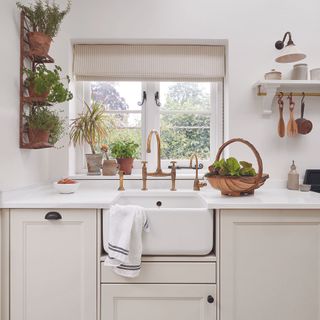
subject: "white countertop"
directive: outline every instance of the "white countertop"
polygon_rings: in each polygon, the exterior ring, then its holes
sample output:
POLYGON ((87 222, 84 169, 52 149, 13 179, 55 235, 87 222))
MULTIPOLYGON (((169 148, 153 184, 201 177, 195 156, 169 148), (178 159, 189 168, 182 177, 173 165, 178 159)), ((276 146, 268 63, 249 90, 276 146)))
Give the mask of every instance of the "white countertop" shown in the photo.
POLYGON ((107 208, 116 201, 121 194, 130 192, 147 193, 155 195, 168 194, 174 196, 175 193, 186 194, 186 196, 191 192, 195 192, 200 195, 210 209, 320 209, 320 193, 292 191, 286 189, 276 188, 272 189, 263 187, 257 190, 254 195, 242 197, 231 197, 223 196, 217 191, 208 187, 204 190, 199 192, 193 191, 189 189, 182 189, 175 192, 171 192, 161 189, 154 189, 149 191, 131 190, 121 192, 111 189, 102 182, 98 182, 82 181, 80 187, 76 193, 72 194, 59 194, 53 188, 52 184, 35 187, 31 187, 9 192, 3 192, 0 204, 0 208, 97 208, 107 208))

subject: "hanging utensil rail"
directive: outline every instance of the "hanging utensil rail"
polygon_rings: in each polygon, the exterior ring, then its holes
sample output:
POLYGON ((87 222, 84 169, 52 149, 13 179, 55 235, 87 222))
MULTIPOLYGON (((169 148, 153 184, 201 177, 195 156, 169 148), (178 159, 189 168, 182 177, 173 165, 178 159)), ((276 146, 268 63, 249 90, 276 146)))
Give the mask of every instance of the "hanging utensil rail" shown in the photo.
MULTIPOLYGON (((320 98, 320 92, 282 92, 283 94, 283 96, 302 96, 317 97, 319 96, 320 98)), ((262 91, 261 88, 263 86, 259 85, 258 84, 258 89, 257 96, 267 96, 267 93, 262 91)), ((276 93, 275 96, 276 96, 280 93, 276 93)))

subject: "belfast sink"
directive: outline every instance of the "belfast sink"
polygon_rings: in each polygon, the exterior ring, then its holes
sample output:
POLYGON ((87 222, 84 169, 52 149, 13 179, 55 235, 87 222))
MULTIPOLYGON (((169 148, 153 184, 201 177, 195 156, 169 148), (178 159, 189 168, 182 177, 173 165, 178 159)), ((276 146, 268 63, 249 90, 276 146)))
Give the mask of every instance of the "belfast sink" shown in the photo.
MULTIPOLYGON (((206 205, 196 192, 183 192, 179 193, 171 192, 149 192, 124 193, 114 202, 121 205, 138 205, 144 207, 147 213, 149 221, 150 229, 149 233, 143 233, 143 255, 205 255, 211 252, 213 247, 213 232, 214 228, 213 223, 213 210, 206 209, 206 205)), ((109 224, 108 218, 109 210, 105 210, 103 216, 104 231, 103 238, 107 239, 107 232, 109 224)))

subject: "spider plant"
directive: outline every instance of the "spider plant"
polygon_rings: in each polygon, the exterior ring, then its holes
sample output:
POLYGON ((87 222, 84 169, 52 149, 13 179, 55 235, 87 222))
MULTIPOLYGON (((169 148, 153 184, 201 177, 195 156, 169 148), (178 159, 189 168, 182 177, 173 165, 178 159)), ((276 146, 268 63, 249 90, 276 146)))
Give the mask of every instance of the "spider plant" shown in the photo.
POLYGON ((105 107, 101 104, 97 102, 92 102, 91 106, 85 102, 86 109, 75 119, 71 121, 70 128, 70 139, 74 146, 83 144, 87 143, 90 147, 92 154, 96 154, 97 149, 106 139, 111 127, 113 127, 113 122, 111 118, 106 114, 105 107))

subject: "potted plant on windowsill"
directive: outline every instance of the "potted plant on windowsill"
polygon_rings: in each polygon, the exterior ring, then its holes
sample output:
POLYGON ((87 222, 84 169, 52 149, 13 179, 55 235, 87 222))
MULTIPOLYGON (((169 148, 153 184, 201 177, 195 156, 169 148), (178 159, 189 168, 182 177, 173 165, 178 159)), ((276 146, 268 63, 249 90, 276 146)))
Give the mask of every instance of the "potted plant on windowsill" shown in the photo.
POLYGON ((37 107, 32 109, 29 115, 24 115, 27 123, 29 142, 32 146, 43 145, 52 146, 61 138, 64 132, 65 126, 64 120, 59 118, 58 112, 49 110, 47 107, 37 107))
POLYGON ((33 4, 25 5, 20 2, 16 3, 17 7, 23 11, 29 20, 31 25, 31 30, 27 34, 30 50, 30 54, 42 57, 47 56, 52 40, 57 34, 59 30, 62 21, 65 16, 70 10, 71 2, 69 1, 65 10, 60 10, 60 7, 54 1, 51 5, 48 0, 36 0, 33 4))
POLYGON ((106 140, 109 130, 113 125, 112 121, 105 111, 105 107, 101 104, 94 102, 90 106, 85 102, 86 109, 75 119, 71 121, 70 128, 70 139, 74 146, 79 145, 86 143, 90 146, 91 154, 86 154, 87 167, 88 171, 88 175, 101 175, 102 157, 103 157, 101 152, 97 153, 99 146, 106 140))
POLYGON ((114 142, 111 146, 111 155, 115 158, 116 158, 118 163, 120 167, 119 170, 124 172, 124 174, 129 175, 132 173, 133 162, 135 157, 137 156, 137 151, 139 147, 139 145, 138 144, 134 142, 134 140, 127 138, 128 139, 120 140, 120 139, 114 142))
POLYGON ((60 75, 62 68, 56 65, 53 70, 47 69, 45 65, 38 65, 34 71, 29 69, 24 69, 24 73, 25 73, 27 77, 24 83, 25 86, 28 90, 30 98, 41 98, 45 100, 50 103, 62 103, 71 100, 73 97, 72 93, 65 87, 62 81, 65 80, 69 83, 70 79, 67 75, 64 80, 60 75))

